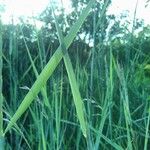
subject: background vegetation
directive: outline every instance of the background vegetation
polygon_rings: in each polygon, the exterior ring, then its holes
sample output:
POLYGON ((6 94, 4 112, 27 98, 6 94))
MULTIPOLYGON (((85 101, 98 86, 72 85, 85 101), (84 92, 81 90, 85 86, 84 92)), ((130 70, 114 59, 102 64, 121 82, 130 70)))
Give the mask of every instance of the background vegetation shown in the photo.
POLYGON ((54 149, 73 149, 82 150, 86 149, 90 150, 109 149, 128 149, 145 150, 150 149, 150 130, 149 126, 150 114, 149 108, 150 96, 150 26, 145 26, 143 21, 135 18, 129 20, 127 11, 119 17, 112 15, 107 15, 107 9, 112 2, 108 0, 91 2, 90 12, 87 18, 82 20, 81 15, 85 13, 84 9, 88 4, 88 0, 72 0, 72 13, 66 14, 63 8, 58 7, 54 3, 55 13, 57 10, 57 14, 54 18, 53 11, 50 5, 38 18, 32 18, 34 25, 30 23, 31 19, 27 20, 21 20, 19 24, 15 24, 12 17, 12 23, 7 25, 0 24, 0 88, 1 92, 0 101, 0 149, 12 149, 16 150, 35 149, 49 150, 54 149), (42 71, 55 52, 58 47, 63 45, 65 42, 73 68, 77 83, 82 99, 84 107, 78 114, 78 107, 74 98, 79 96, 73 94, 74 81, 70 80, 65 61, 65 55, 63 61, 61 61, 47 82, 43 77, 43 85, 38 85, 41 92, 37 95, 33 95, 34 101, 31 100, 27 106, 23 103, 22 109, 24 110, 14 122, 12 118, 25 96, 30 90, 36 79, 42 71), (63 36, 71 35, 70 28, 80 19, 84 22, 70 46, 63 40, 63 36), (36 26, 36 20, 41 20, 44 24, 39 30, 36 26), (86 120, 86 138, 84 135, 84 129, 80 127, 86 120), (80 114, 84 112, 85 121, 80 119, 80 114), (28 108, 27 110, 23 109, 24 106, 28 108), (6 126, 12 124, 10 127, 6 126), (59 28, 61 29, 60 35, 59 28))

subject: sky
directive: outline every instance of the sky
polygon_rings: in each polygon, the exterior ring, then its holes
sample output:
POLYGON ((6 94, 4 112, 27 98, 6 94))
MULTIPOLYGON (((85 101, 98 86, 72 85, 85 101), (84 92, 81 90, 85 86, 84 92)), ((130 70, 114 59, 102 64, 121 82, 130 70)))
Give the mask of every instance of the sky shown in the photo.
MULTIPOLYGON (((121 12, 127 10, 129 10, 129 14, 132 19, 134 17, 134 13, 136 5, 137 0, 112 0, 113 3, 112 4, 110 8, 109 9, 109 13, 112 14, 119 15, 120 13, 121 12)), ((138 0, 137 10, 136 13, 136 17, 140 19, 144 19, 145 24, 147 25, 149 24, 150 26, 150 1, 149 4, 145 9, 146 1, 148 0, 138 0)))
MULTIPOLYGON (((11 19, 11 16, 16 17, 16 18, 22 16, 26 17, 28 16, 32 17, 31 16, 40 14, 47 6, 48 5, 50 0, 0 0, 0 4, 4 4, 5 6, 5 13, 2 13, 1 17, 3 22, 5 23, 9 23, 11 19)), ((108 10, 108 14, 112 14, 119 15, 122 11, 129 10, 130 17, 133 18, 133 16, 137 0, 112 0, 112 4, 109 8, 108 10)), ((137 15, 138 18, 143 19, 144 19, 145 23, 146 24, 150 24, 150 3, 146 9, 145 6, 147 0, 138 0, 137 15)), ((67 12, 71 11, 71 5, 70 0, 55 0, 59 3, 62 1, 65 8, 67 12)))

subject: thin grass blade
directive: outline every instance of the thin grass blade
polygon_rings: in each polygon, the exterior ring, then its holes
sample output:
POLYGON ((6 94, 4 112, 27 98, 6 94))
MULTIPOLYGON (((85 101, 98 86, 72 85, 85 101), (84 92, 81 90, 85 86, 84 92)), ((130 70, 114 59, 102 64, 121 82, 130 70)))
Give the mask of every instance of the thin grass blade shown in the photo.
POLYGON ((65 45, 63 36, 60 28, 56 17, 53 9, 52 8, 55 20, 56 27, 59 39, 60 45, 64 54, 63 56, 66 69, 68 74, 70 86, 71 86, 71 90, 72 92, 75 105, 78 119, 79 119, 80 124, 81 128, 82 131, 84 136, 87 137, 86 120, 85 122, 84 111, 85 110, 83 106, 84 106, 79 90, 75 76, 75 74, 73 70, 73 68, 68 52, 66 48, 66 45, 65 45))

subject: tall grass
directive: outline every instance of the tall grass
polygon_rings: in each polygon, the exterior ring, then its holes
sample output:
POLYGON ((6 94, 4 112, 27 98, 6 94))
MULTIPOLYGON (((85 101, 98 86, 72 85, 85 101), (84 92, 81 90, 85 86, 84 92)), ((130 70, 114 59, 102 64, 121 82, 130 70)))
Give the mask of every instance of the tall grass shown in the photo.
MULTIPOLYGON (((148 86, 141 83, 138 76, 144 77, 144 68, 140 70, 135 70, 143 50, 139 48, 135 53, 136 56, 128 58, 129 62, 126 59, 123 65, 115 55, 115 47, 111 44, 103 43, 99 31, 103 32, 103 20, 106 14, 106 10, 110 0, 105 1, 100 12, 95 11, 97 2, 94 0, 90 0, 89 2, 76 21, 73 26, 71 26, 68 34, 64 36, 60 26, 61 23, 55 14, 55 9, 51 8, 53 15, 58 38, 58 47, 56 51, 52 48, 55 54, 50 54, 50 58, 47 62, 47 54, 42 32, 35 29, 36 42, 34 43, 37 51, 33 52, 24 31, 24 24, 20 25, 18 28, 14 26, 12 21, 11 32, 9 38, 9 53, 2 52, 2 26, 0 22, 0 149, 28 149, 50 150, 53 149, 75 149, 80 150, 85 149, 92 150, 107 149, 105 150, 115 149, 120 150, 127 149, 131 150, 138 149, 149 149, 149 122, 150 118, 149 103, 149 95, 148 86), (91 22, 93 31, 92 37, 94 46, 90 48, 91 55, 88 56, 88 60, 81 65, 80 46, 75 49, 70 46, 90 13, 93 14, 91 22), (21 33, 24 47, 24 51, 18 49, 20 43, 17 40, 17 33, 21 33), (71 56, 69 51, 77 51, 76 56, 71 56), (6 74, 2 76, 2 67, 7 70, 6 74), (9 88, 5 90, 7 82, 6 77, 9 81, 9 88), (98 18, 97 12, 101 15, 98 18), (129 68, 129 64, 133 65, 129 68), (134 70, 136 73, 132 74, 134 70), (2 95, 3 90, 4 94, 2 95)), ((131 51, 133 47, 132 39, 128 45, 131 51)), ((145 66, 148 62, 149 58, 145 57, 143 64, 145 66)), ((128 41, 134 37, 129 37, 128 41)), ((81 49, 82 53, 85 50, 81 49)))
POLYGON ((2 40, 2 28, 1 17, 0 20, 0 146, 2 150, 4 149, 4 144, 3 129, 3 97, 2 90, 3 86, 2 88, 3 85, 2 72, 3 65, 2 50, 2 43, 3 45, 2 40))
MULTIPOLYGON (((39 75, 37 79, 28 93, 22 102, 18 109, 14 115, 11 119, 4 133, 6 133, 11 127, 20 117, 25 111, 29 106, 38 93, 45 84, 49 77, 53 72, 57 66, 62 57, 63 53, 61 49, 61 47, 59 47, 53 56, 42 71, 40 75, 39 75)), ((76 35, 77 32, 87 16, 93 3, 94 3, 94 0, 91 0, 88 5, 86 9, 84 10, 82 15, 81 15, 79 19, 76 23, 72 28, 69 34, 65 39, 65 42, 67 49, 71 43, 76 35)))

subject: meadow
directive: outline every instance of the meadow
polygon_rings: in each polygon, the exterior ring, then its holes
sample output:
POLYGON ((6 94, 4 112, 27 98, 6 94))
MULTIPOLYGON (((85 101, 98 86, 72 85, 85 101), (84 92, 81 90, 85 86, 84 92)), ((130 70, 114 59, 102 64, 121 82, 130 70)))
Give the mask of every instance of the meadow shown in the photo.
POLYGON ((133 20, 129 24, 126 20, 123 26, 120 21, 127 18, 123 15, 118 19, 113 16, 108 16, 106 12, 111 1, 107 0, 103 2, 93 0, 85 1, 80 0, 80 5, 74 1, 74 10, 70 15, 66 15, 63 9, 59 9, 60 13, 56 14, 54 5, 52 5, 38 18, 32 18, 34 23, 35 19, 45 22, 45 26, 39 29, 34 25, 21 19, 20 24, 15 24, 12 17, 12 23, 7 25, 0 22, 0 150, 58 150, 115 150, 146 150, 150 149, 150 111, 149 107, 150 99, 150 26, 144 26, 143 22, 136 19, 136 13, 133 20), (112 22, 115 24, 108 31, 107 29, 112 22), (132 30, 127 29, 132 25, 132 30), (142 29, 137 33, 138 29, 142 29))

